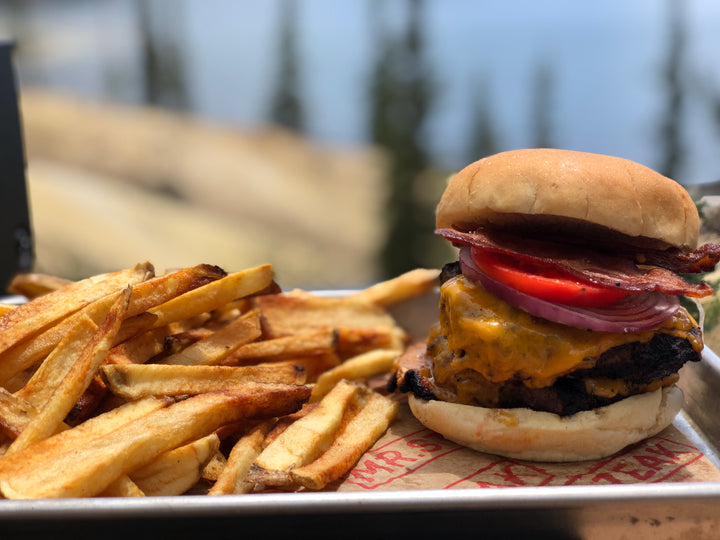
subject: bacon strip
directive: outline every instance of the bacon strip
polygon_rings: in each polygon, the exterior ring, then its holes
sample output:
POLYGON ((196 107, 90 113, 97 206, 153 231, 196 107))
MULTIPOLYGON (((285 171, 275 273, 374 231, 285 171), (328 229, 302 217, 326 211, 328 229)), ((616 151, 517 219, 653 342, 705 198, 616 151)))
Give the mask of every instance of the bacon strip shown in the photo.
POLYGON ((688 268, 705 268, 715 256, 720 258, 720 246, 709 244, 710 248, 684 255, 680 260, 675 253, 663 256, 657 251, 647 257, 647 265, 654 265, 649 268, 639 268, 630 258, 599 253, 581 246, 561 244, 556 242, 523 238, 505 233, 480 229, 472 232, 462 232, 450 229, 437 229, 435 233, 457 245, 467 245, 498 253, 508 254, 519 259, 551 266, 588 282, 630 292, 644 292, 657 291, 672 295, 683 295, 699 298, 713 294, 713 289, 705 282, 693 284, 687 282, 670 268, 655 265, 662 262, 673 267, 682 267, 686 272, 688 268))
POLYGON ((684 253, 676 249, 665 251, 651 250, 646 253, 646 262, 647 264, 666 268, 678 273, 697 273, 713 271, 720 260, 720 245, 709 243, 701 246, 696 250, 688 253, 684 253))

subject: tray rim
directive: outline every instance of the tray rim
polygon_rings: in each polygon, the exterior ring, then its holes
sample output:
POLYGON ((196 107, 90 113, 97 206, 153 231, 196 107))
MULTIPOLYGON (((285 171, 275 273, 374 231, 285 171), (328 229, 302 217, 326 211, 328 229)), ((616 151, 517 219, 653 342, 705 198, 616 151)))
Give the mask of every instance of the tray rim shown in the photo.
POLYGON ((313 515, 328 514, 359 515, 378 512, 388 513, 408 511, 488 511, 502 509, 528 510, 537 509, 579 508, 595 505, 649 503, 678 503, 684 506, 706 501, 716 502, 720 497, 720 481, 655 484, 641 484, 586 486, 555 486, 533 487, 410 490, 371 492, 341 492, 277 493, 213 497, 202 495, 171 497, 116 498, 18 500, 3 500, 0 504, 0 521, 29 519, 38 520, 77 520, 140 517, 163 519, 174 517, 195 518, 229 516, 292 515, 296 514, 313 515))
MULTIPOLYGON (((459 511, 488 512, 503 510, 531 511, 535 510, 584 509, 599 505, 626 505, 629 509, 642 504, 669 504, 686 510, 701 502, 717 503, 720 499, 720 481, 700 481, 613 485, 534 486, 526 487, 400 490, 372 491, 285 493, 264 493, 215 497, 196 495, 131 498, 111 498, 19 500, 0 500, 0 522, 59 521, 134 519, 204 518, 297 515, 304 514, 309 516, 336 515, 358 516, 374 513, 390 514, 412 511, 428 512, 459 511)), ((689 424, 683 428, 676 425, 684 435, 695 433, 704 445, 701 449, 716 468, 720 469, 717 449, 719 441, 704 440, 705 433, 689 424)), ((706 347, 703 351, 702 362, 720 378, 720 357, 706 347)), ((321 296, 342 296, 352 293, 355 289, 310 291, 321 296)), ((681 414, 689 416, 684 408, 681 414)))

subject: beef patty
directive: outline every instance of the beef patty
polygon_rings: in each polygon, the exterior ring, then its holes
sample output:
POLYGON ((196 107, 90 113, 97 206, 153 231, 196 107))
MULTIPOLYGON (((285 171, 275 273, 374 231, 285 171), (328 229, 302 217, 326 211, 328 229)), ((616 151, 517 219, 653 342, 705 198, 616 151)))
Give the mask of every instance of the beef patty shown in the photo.
MULTIPOLYGON (((673 376, 686 362, 699 361, 700 357, 687 340, 667 334, 658 333, 648 342, 633 342, 608 349, 596 359, 592 368, 577 370, 565 376, 560 377, 550 386, 539 388, 528 387, 521 380, 515 379, 499 383, 489 381, 476 371, 464 370, 457 373, 445 387, 439 389, 418 370, 413 369, 407 370, 401 380, 394 377, 390 383, 390 388, 411 391, 422 399, 439 399, 442 392, 442 399, 458 394, 464 385, 469 385, 475 390, 470 405, 497 408, 511 408, 524 407, 539 411, 545 411, 563 416, 608 405, 631 395, 651 390, 653 384, 660 386, 663 380, 673 376), (623 390, 613 395, 593 391, 593 382, 599 380, 620 382, 623 390)), ((453 354, 444 346, 444 337, 440 336, 429 345, 427 353, 437 361, 443 361, 442 357, 453 354)))

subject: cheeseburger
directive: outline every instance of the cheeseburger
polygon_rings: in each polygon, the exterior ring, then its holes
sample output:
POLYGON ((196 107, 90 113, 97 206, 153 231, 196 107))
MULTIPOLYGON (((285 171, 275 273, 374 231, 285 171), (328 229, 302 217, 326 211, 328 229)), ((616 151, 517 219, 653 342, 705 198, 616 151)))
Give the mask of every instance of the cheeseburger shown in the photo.
POLYGON ((469 448, 513 458, 543 461, 574 461, 606 457, 669 426, 682 405, 684 395, 674 384, 684 363, 700 361, 703 346, 701 328, 680 302, 680 296, 698 299, 714 293, 705 282, 688 282, 680 275, 711 271, 720 257, 720 244, 697 247, 700 219, 692 199, 678 183, 634 162, 619 158, 564 150, 532 149, 500 153, 475 162, 452 177, 436 209, 436 233, 459 248, 458 260, 442 268, 438 319, 425 342, 413 345, 399 358, 389 387, 409 393, 410 410, 427 427, 469 448))

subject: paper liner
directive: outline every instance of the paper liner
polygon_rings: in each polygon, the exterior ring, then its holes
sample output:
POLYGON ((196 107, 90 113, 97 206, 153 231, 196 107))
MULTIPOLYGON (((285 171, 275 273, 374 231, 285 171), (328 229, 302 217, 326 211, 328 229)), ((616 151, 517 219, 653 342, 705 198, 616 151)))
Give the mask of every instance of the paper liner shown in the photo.
POLYGON ((516 487, 652 483, 669 482, 696 482, 720 480, 720 472, 707 457, 672 425, 659 434, 629 447, 610 457, 601 460, 570 463, 539 463, 509 459, 473 451, 449 441, 421 425, 412 415, 404 398, 398 417, 384 436, 361 458, 342 483, 331 488, 338 491, 361 491, 516 487))

